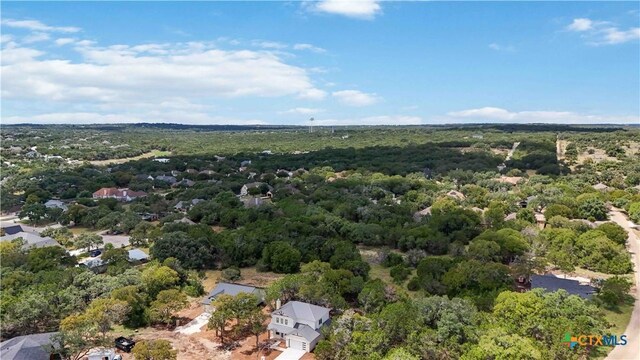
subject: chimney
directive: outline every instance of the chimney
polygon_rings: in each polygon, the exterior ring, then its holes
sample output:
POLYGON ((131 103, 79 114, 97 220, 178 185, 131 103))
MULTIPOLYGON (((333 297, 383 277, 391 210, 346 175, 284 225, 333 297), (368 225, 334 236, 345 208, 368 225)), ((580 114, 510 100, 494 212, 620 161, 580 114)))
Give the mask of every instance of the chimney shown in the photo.
POLYGON ((278 298, 276 301, 276 310, 280 309, 281 307, 281 300, 278 298))

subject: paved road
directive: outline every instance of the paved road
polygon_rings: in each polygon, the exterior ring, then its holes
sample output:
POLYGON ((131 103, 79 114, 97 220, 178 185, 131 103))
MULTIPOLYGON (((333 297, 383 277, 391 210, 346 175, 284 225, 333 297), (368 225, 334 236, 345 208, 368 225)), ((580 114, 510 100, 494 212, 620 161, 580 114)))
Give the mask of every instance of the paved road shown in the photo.
POLYGON ((625 360, 640 359, 640 255, 640 240, 630 228, 628 220, 624 214, 616 210, 612 210, 610 213, 611 220, 617 223, 628 231, 628 246, 631 253, 635 271, 635 290, 633 294, 636 300, 630 321, 624 333, 627 335, 628 343, 624 346, 616 346, 608 355, 606 359, 611 360, 625 360))

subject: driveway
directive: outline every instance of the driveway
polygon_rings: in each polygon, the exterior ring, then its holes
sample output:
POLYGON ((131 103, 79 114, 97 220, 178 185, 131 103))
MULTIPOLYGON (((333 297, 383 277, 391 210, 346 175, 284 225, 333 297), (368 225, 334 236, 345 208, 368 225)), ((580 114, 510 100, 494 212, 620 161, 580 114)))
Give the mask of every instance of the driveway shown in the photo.
POLYGON ((624 228, 628 233, 628 247, 632 257, 632 261, 634 265, 635 287, 633 294, 635 298, 635 302, 630 321, 624 333, 627 335, 627 344, 623 346, 616 346, 608 355, 606 359, 611 360, 625 360, 638 359, 638 355, 640 348, 640 255, 640 240, 630 227, 629 221, 624 214, 617 210, 612 210, 609 214, 611 220, 624 228))
POLYGON ((306 353, 305 351, 296 349, 288 348, 287 347, 277 358, 276 356, 275 360, 298 360, 303 357, 306 353))
POLYGON ((115 248, 118 248, 129 245, 129 238, 131 238, 127 235, 109 235, 105 233, 107 232, 104 232, 99 234, 102 236, 102 237, 105 244, 109 243, 114 245, 115 248))
POLYGON ((177 327, 174 332, 190 335, 201 331, 201 329, 204 325, 208 323, 211 314, 204 312, 185 325, 177 327))

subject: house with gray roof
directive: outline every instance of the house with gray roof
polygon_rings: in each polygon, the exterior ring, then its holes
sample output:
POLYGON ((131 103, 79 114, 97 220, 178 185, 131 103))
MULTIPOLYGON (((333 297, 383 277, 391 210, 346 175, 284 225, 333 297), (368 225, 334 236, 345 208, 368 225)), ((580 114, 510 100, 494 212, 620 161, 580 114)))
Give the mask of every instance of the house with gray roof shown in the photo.
POLYGON ((39 235, 34 233, 26 232, 22 231, 17 233, 0 237, 0 241, 11 241, 20 238, 24 241, 23 249, 36 248, 40 248, 50 246, 61 246, 57 241, 50 237, 43 237, 39 235))
POLYGON ((178 181, 177 180, 174 176, 160 175, 155 178, 155 180, 162 181, 170 184, 174 184, 178 181))
POLYGON ((0 343, 0 358, 3 360, 49 360, 53 358, 51 342, 52 341, 51 337, 58 333, 52 332, 48 333, 34 334, 15 337, 0 343))
POLYGON ((201 302, 204 306, 206 311, 210 313, 214 310, 211 304, 217 297, 223 294, 233 296, 235 296, 241 293, 253 294, 257 297, 259 302, 255 305, 257 306, 265 301, 266 292, 261 288, 245 285, 230 283, 223 282, 219 282, 216 286, 201 302))
POLYGON ((539 288, 543 289, 546 292, 553 292, 562 289, 572 295, 576 295, 584 299, 589 299, 596 292, 595 288, 589 285, 582 285, 578 280, 560 278, 551 274, 541 275, 536 275, 532 275, 530 280, 532 289, 539 288))
POLYGON ((134 262, 144 262, 148 261, 149 257, 150 256, 140 249, 136 248, 129 250, 128 253, 129 261, 134 262))
POLYGON ((317 343, 322 339, 321 328, 330 323, 330 311, 331 309, 303 302, 295 301, 290 301, 281 307, 279 298, 276 303, 276 310, 271 313, 271 321, 268 326, 269 334, 271 338, 280 338, 285 340, 287 347, 310 352, 314 349, 317 343))
POLYGON ((44 203, 44 204, 46 208, 58 208, 64 210, 62 211, 67 211, 68 208, 66 204, 63 202, 59 200, 55 199, 51 199, 44 203))
POLYGON ((4 235, 13 235, 24 231, 20 225, 14 225, 10 226, 2 227, 3 232, 4 230, 4 235))

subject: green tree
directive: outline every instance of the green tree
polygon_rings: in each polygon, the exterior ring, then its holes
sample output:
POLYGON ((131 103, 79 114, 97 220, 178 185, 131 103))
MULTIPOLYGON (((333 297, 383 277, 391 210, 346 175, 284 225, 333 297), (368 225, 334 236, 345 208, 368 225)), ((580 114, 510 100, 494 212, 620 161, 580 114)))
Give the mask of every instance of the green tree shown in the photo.
POLYGON ((279 273, 291 273, 298 272, 300 268, 301 255, 300 251, 296 249, 286 242, 279 241, 275 241, 266 246, 263 252, 262 261, 273 271, 279 273))
POLYGON ((167 266, 163 266, 156 263, 147 266, 143 271, 141 275, 142 284, 143 284, 148 293, 151 298, 155 298, 158 293, 163 290, 169 289, 177 285, 180 280, 178 273, 174 270, 167 266))
POLYGON ((151 306, 149 312, 151 321, 157 323, 163 323, 169 325, 175 324, 175 320, 174 313, 183 309, 188 303, 186 295, 179 290, 175 289, 170 289, 168 290, 163 290, 159 292, 155 301, 151 302, 151 306))
POLYGON ((76 237, 74 241, 74 246, 79 249, 86 248, 88 252, 94 247, 98 247, 104 243, 102 238, 100 235, 88 232, 84 232, 76 237))
POLYGON ((177 351, 174 350, 170 342, 166 340, 144 340, 136 343, 132 351, 135 360, 177 360, 177 351))
POLYGON ((618 276, 614 276, 603 281, 599 292, 598 297, 606 306, 613 308, 625 302, 630 297, 629 292, 631 286, 631 282, 625 278, 618 276))
POLYGON ((509 360, 513 359, 530 360, 540 360, 544 359, 540 351, 536 348, 535 344, 531 339, 515 334, 510 334, 499 328, 494 329, 490 329, 485 335, 481 336, 479 343, 471 347, 461 358, 463 360, 484 360, 488 359, 499 360, 509 360))
POLYGON ((597 230, 601 231, 606 234, 607 237, 617 243, 623 245, 625 245, 627 241, 628 235, 627 231, 624 228, 617 224, 612 222, 604 223, 597 227, 597 230))

